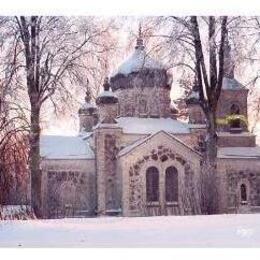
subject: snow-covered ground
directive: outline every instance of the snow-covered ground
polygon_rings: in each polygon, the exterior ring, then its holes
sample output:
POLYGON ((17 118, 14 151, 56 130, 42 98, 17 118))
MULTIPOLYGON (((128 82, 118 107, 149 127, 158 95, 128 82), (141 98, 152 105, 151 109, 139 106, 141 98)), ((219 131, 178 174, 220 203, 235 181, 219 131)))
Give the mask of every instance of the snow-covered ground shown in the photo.
POLYGON ((252 215, 227 215, 205 216, 181 216, 133 218, 109 217, 82 219, 37 220, 19 221, 0 221, 0 247, 14 247, 18 246, 27 247, 260 247, 260 214, 254 214, 252 215))

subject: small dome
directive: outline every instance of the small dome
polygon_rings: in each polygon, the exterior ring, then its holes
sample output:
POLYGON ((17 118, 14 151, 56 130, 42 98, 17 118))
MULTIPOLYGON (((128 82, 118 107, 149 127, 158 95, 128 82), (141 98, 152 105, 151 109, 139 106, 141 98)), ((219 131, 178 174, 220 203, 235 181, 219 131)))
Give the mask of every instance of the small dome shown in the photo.
MULTIPOLYGON (((160 62, 150 57, 146 52, 141 33, 141 26, 139 29, 139 35, 137 39, 135 49, 133 53, 122 63, 114 73, 112 73, 111 80, 111 82, 116 80, 118 78, 122 77, 126 77, 130 74, 140 72, 145 72, 145 74, 150 74, 147 72, 151 71, 153 75, 154 72, 166 71, 166 69, 164 65, 160 62)), ((112 88, 113 90, 113 85, 112 88)))
POLYGON ((172 76, 163 65, 159 62, 148 56, 145 50, 143 45, 137 45, 134 52, 118 69, 111 78, 111 87, 113 91, 120 89, 127 89, 136 87, 141 88, 147 87, 152 88, 156 86, 157 88, 164 87, 171 89, 172 76))
POLYGON ((113 75, 114 76, 118 75, 119 74, 127 75, 133 73, 133 72, 137 72, 141 70, 152 69, 163 69, 164 67, 162 64, 149 56, 147 54, 145 50, 140 48, 136 48, 132 55, 121 65, 120 65, 118 69, 113 75))
POLYGON ((89 89, 86 93, 85 99, 85 103, 83 103, 78 112, 80 114, 92 114, 97 111, 97 107, 93 104, 91 102, 91 95, 89 89))
POLYGON ((108 78, 106 78, 103 87, 104 87, 104 91, 97 97, 96 102, 97 105, 102 104, 109 104, 118 103, 118 99, 115 93, 114 93, 110 90, 110 86, 108 78))

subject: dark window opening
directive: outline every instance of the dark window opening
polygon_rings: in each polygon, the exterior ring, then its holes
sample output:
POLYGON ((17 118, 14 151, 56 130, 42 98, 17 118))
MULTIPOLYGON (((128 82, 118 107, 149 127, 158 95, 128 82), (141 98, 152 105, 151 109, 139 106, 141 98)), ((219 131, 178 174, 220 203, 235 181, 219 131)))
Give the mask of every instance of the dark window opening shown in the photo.
POLYGON ((165 189, 166 195, 166 202, 174 202, 178 201, 178 173, 176 168, 172 166, 166 169, 165 185, 166 191, 165 189))
POLYGON ((247 200, 247 192, 246 185, 245 184, 241 184, 240 188, 241 196, 241 200, 242 202, 246 202, 247 200))
MULTIPOLYGON (((230 110, 231 115, 238 115, 240 114, 240 110, 238 105, 234 104, 232 104, 230 110)), ((240 128, 241 126, 240 120, 238 117, 237 119, 233 119, 230 123, 230 127, 233 128, 240 128)))
POLYGON ((147 201, 150 202, 154 202, 159 201, 159 172, 157 168, 155 167, 149 167, 146 172, 146 193, 147 201))
POLYGON ((140 99, 139 104, 139 110, 140 114, 147 114, 147 101, 144 99, 140 99))

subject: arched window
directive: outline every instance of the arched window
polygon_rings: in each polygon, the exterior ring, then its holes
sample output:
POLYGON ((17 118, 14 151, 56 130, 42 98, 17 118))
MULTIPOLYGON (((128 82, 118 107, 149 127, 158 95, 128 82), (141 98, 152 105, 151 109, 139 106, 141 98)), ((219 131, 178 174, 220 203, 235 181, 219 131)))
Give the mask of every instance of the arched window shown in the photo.
POLYGON ((240 189, 241 202, 247 202, 247 189, 245 184, 241 184, 240 189))
POLYGON ((178 173, 176 168, 172 166, 171 166, 166 169, 165 182, 165 196, 166 202, 173 202, 178 201, 178 173))
POLYGON ((232 104, 230 108, 230 114, 237 115, 239 115, 240 111, 239 106, 236 104, 232 104))
POLYGON ((155 167, 149 167, 146 172, 146 197, 148 202, 150 202, 159 201, 159 172, 157 168, 155 167))
MULTIPOLYGON (((233 115, 239 115, 240 113, 240 109, 238 105, 236 104, 232 104, 230 108, 230 114, 233 115)), ((242 127, 240 125, 240 119, 235 119, 231 121, 230 126, 232 128, 238 128, 242 127)))

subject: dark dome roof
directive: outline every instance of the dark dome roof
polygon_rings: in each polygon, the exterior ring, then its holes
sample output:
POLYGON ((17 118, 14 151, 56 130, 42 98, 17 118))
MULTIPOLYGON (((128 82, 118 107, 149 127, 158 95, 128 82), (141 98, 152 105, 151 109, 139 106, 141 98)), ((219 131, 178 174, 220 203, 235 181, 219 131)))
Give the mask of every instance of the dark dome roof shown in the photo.
POLYGON ((81 106, 78 112, 80 114, 90 114, 90 115, 96 112, 97 111, 97 107, 93 104, 91 102, 91 94, 89 90, 86 93, 85 99, 85 103, 81 106))
POLYGON ((134 51, 118 68, 111 76, 111 87, 114 92, 118 89, 126 89, 136 87, 141 87, 139 88, 148 87, 171 87, 171 81, 172 77, 167 71, 166 67, 160 62, 150 57, 147 53, 144 46, 140 26, 139 31, 139 36, 137 39, 136 46, 134 51))

